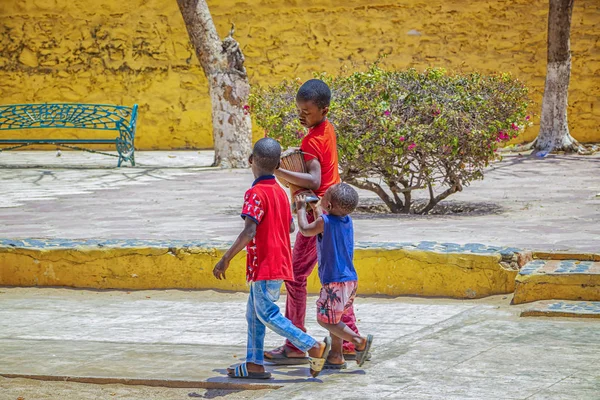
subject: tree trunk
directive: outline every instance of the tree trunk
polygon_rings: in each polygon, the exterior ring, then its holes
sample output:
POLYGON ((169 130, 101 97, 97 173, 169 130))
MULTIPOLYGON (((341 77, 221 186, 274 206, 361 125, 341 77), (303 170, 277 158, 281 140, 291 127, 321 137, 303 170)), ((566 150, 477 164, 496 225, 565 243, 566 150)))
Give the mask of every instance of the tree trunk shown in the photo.
POLYGON ((535 150, 547 152, 556 151, 580 151, 584 149, 570 134, 567 119, 568 91, 571 67, 570 38, 571 19, 574 0, 549 0, 549 6, 547 51, 547 72, 545 84, 539 133, 535 143, 535 150))
POLYGON ((408 213, 409 209, 404 210, 404 205, 400 199, 396 195, 394 199, 389 196, 381 186, 375 183, 371 182, 366 179, 359 179, 354 177, 348 176, 342 176, 342 180, 359 188, 371 191, 377 194, 390 210, 393 213, 408 213))
POLYGON ((250 90, 246 71, 244 65, 244 57, 237 42, 233 37, 233 27, 228 37, 221 41, 218 35, 209 10, 205 0, 177 0, 182 15, 191 41, 208 81, 212 107, 212 119, 215 156, 213 165, 225 168, 244 168, 248 166, 248 159, 251 149, 251 119, 244 107, 247 103, 250 90))

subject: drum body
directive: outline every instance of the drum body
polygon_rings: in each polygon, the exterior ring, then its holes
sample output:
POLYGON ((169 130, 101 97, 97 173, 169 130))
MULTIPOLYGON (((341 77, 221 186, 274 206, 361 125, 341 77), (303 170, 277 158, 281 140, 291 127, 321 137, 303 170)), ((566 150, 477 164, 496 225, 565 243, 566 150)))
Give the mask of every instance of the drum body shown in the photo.
MULTIPOLYGON (((284 152, 281 158, 281 162, 280 167, 289 171, 305 173, 308 171, 307 168, 302 151, 298 149, 291 149, 285 152, 284 152)), ((290 189, 290 193, 292 197, 292 202, 295 195, 301 191, 306 189, 299 187, 290 183, 286 180, 278 177, 278 179, 281 183, 281 184, 290 189)))
MULTIPOLYGON (((304 158, 304 154, 301 150, 292 148, 282 154, 280 168, 290 171, 296 172, 307 173, 308 171, 304 158)), ((295 210, 295 206, 294 199, 296 195, 301 194, 316 196, 312 190, 300 187, 293 184, 282 178, 278 177, 279 182, 286 187, 288 187, 290 191, 292 205, 292 209, 295 210)))

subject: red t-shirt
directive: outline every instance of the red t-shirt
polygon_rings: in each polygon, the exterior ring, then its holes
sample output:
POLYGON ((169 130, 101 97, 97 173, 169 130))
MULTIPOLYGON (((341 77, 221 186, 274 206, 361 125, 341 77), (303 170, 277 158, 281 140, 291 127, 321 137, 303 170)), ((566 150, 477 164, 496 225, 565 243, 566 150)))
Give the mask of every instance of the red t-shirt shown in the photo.
POLYGON ((247 267, 246 271, 247 281, 276 280, 293 280, 290 234, 290 227, 292 219, 290 205, 287 194, 276 181, 274 176, 270 175, 257 178, 250 189, 245 193, 243 210, 241 214, 242 218, 251 218, 257 225, 256 235, 247 246, 247 267))
POLYGON ((333 125, 327 119, 321 123, 310 129, 308 134, 303 138, 300 148, 304 153, 304 157, 305 161, 317 158, 321 166, 321 186, 314 192, 321 198, 329 187, 340 182, 338 166, 337 139, 333 125))

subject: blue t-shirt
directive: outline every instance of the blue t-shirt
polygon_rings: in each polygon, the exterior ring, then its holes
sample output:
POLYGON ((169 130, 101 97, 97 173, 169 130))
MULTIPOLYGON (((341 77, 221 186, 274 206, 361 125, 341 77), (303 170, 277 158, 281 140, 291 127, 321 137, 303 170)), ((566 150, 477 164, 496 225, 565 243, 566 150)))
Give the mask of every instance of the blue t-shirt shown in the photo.
POLYGON ((318 261, 318 272, 321 283, 326 284, 336 282, 357 281, 357 274, 353 264, 354 237, 353 232, 353 224, 350 216, 341 217, 332 215, 322 215, 324 223, 324 229, 323 233, 318 235, 317 241, 318 261))

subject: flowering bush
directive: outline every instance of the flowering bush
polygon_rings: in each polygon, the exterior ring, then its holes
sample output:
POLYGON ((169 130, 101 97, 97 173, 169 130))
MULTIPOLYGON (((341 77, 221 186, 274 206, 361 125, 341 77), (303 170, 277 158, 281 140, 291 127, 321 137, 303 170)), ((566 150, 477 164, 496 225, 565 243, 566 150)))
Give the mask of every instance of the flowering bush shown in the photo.
MULTIPOLYGON (((427 213, 439 202, 466 186, 473 180, 482 179, 484 167, 497 157, 496 150, 499 145, 517 136, 529 123, 527 114, 528 90, 522 83, 507 74, 487 76, 475 73, 450 75, 441 69, 430 69, 420 73, 412 69, 405 71, 386 71, 375 64, 365 72, 357 72, 347 76, 318 75, 331 87, 332 95, 329 118, 336 128, 342 180, 358 187, 376 192, 393 213, 427 213), (413 191, 422 189, 428 193, 428 201, 415 206, 413 191)), ((250 99, 250 110, 257 124, 265 130, 266 135, 280 141, 284 147, 298 146, 305 133, 298 121, 295 105, 295 95, 302 82, 285 80, 281 85, 270 87, 254 87, 250 99)))

